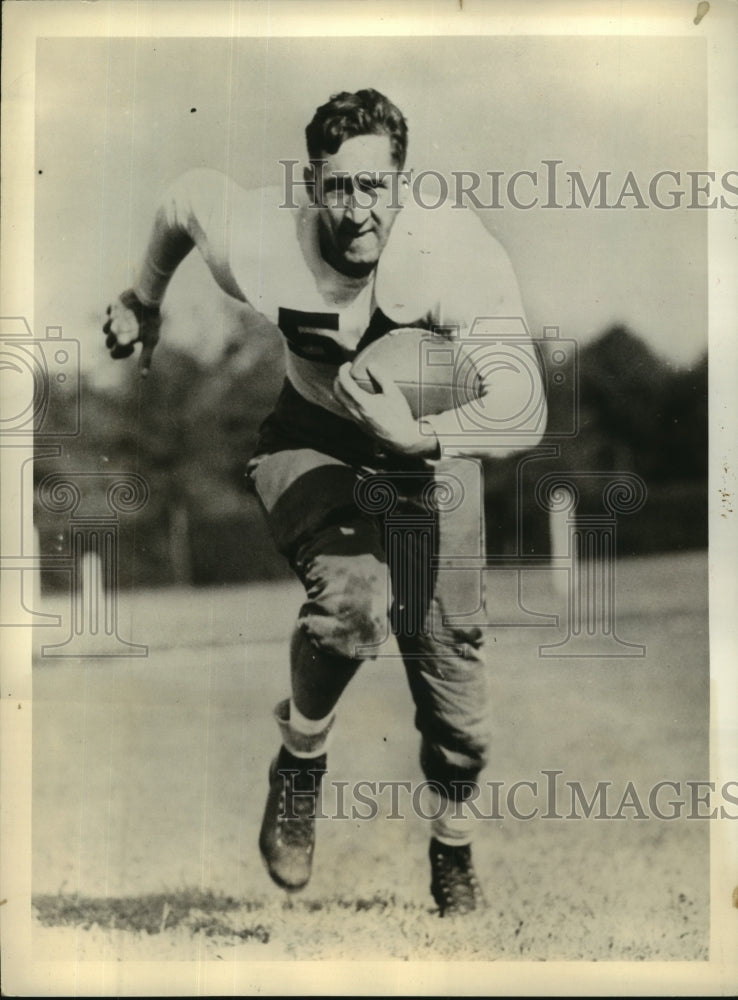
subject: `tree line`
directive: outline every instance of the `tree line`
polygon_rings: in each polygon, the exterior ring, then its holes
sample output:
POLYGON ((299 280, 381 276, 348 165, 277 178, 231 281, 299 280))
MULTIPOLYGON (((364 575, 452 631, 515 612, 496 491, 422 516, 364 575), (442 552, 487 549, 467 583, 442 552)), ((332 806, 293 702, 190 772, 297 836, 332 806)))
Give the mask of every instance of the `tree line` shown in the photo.
MULTIPOLYGON (((63 452, 56 458, 38 457, 35 463, 36 482, 50 472, 135 472, 144 477, 151 493, 144 510, 120 520, 120 581, 123 586, 154 586, 175 583, 213 584, 281 577, 288 570, 274 549, 255 497, 249 490, 244 472, 260 426, 277 397, 284 375, 281 340, 273 329, 235 331, 219 358, 208 365, 162 341, 148 380, 141 380, 133 362, 112 364, 103 381, 94 374, 81 375, 81 434, 57 438, 63 452)), ((485 498, 490 552, 542 556, 549 551, 547 515, 535 501, 535 480, 550 471, 632 472, 643 478, 648 492, 644 508, 618 525, 618 547, 625 556, 703 547, 707 544, 708 372, 706 356, 688 368, 678 368, 655 355, 639 337, 623 325, 615 325, 563 362, 551 360, 555 343, 541 344, 549 387, 549 429, 535 461, 523 455, 485 461, 485 498)), ((54 515, 35 505, 42 555, 63 552, 69 528, 63 515, 54 515)), ((59 391, 52 396, 45 426, 61 432, 72 422, 73 397, 59 391)), ((580 502, 584 511, 599 501, 585 490, 580 502)), ((53 587, 60 577, 49 570, 42 575, 45 587, 53 587)))

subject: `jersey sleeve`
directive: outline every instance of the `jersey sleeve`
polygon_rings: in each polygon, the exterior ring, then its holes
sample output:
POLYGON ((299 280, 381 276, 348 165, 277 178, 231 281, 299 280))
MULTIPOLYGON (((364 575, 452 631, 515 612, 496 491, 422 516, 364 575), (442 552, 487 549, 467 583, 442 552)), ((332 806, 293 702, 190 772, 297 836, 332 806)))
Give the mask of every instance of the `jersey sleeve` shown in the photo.
POLYGON ((492 455, 500 456, 536 445, 545 430, 547 415, 544 386, 539 357, 528 328, 518 282, 507 252, 470 210, 464 210, 464 219, 450 226, 452 236, 444 243, 441 282, 442 292, 438 304, 438 324, 450 327, 462 342, 465 356, 472 358, 480 381, 480 398, 449 411, 424 418, 437 436, 442 454, 492 455))
POLYGON ((176 269, 188 253, 196 246, 217 283, 226 293, 243 302, 247 302, 244 275, 234 275, 232 264, 235 254, 234 239, 237 234, 247 234, 253 226, 247 192, 218 171, 207 169, 190 170, 178 178, 166 189, 158 207, 146 250, 140 266, 135 289, 142 302, 151 305, 159 304, 176 269))

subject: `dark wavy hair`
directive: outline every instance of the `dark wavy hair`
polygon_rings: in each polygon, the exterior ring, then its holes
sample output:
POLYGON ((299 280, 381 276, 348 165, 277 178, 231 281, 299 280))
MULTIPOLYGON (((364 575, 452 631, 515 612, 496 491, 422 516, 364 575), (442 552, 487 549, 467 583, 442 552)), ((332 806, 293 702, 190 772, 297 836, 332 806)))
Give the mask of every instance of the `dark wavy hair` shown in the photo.
POLYGON ((407 151, 408 131, 407 123, 403 115, 391 101, 376 90, 369 88, 360 90, 355 93, 343 92, 333 95, 329 101, 317 109, 313 118, 305 130, 308 154, 311 160, 318 160, 326 154, 331 155, 337 152, 344 141, 355 136, 375 134, 389 136, 393 161, 399 169, 403 168, 407 151))

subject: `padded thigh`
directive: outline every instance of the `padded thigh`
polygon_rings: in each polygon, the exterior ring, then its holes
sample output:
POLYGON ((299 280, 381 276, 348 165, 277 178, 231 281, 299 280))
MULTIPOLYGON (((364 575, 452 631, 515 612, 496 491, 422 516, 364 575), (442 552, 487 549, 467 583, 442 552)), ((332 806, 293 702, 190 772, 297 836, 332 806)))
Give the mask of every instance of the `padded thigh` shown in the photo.
POLYGON ((310 449, 294 449, 257 457, 250 465, 249 478, 266 514, 271 533, 280 552, 293 562, 296 549, 304 539, 318 536, 325 525, 335 523, 337 517, 353 509, 356 472, 348 466, 332 457, 310 449))

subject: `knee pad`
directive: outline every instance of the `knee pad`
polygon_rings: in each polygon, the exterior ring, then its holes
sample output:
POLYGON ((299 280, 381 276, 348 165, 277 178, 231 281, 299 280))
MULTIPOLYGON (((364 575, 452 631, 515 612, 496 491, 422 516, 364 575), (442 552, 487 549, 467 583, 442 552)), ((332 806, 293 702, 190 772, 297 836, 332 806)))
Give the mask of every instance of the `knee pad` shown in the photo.
POLYGON ((387 566, 373 555, 363 554, 354 556, 317 555, 303 573, 308 599, 301 609, 298 624, 312 643, 320 649, 331 654, 352 659, 372 658, 371 650, 363 648, 379 645, 387 636, 390 593, 387 566))

